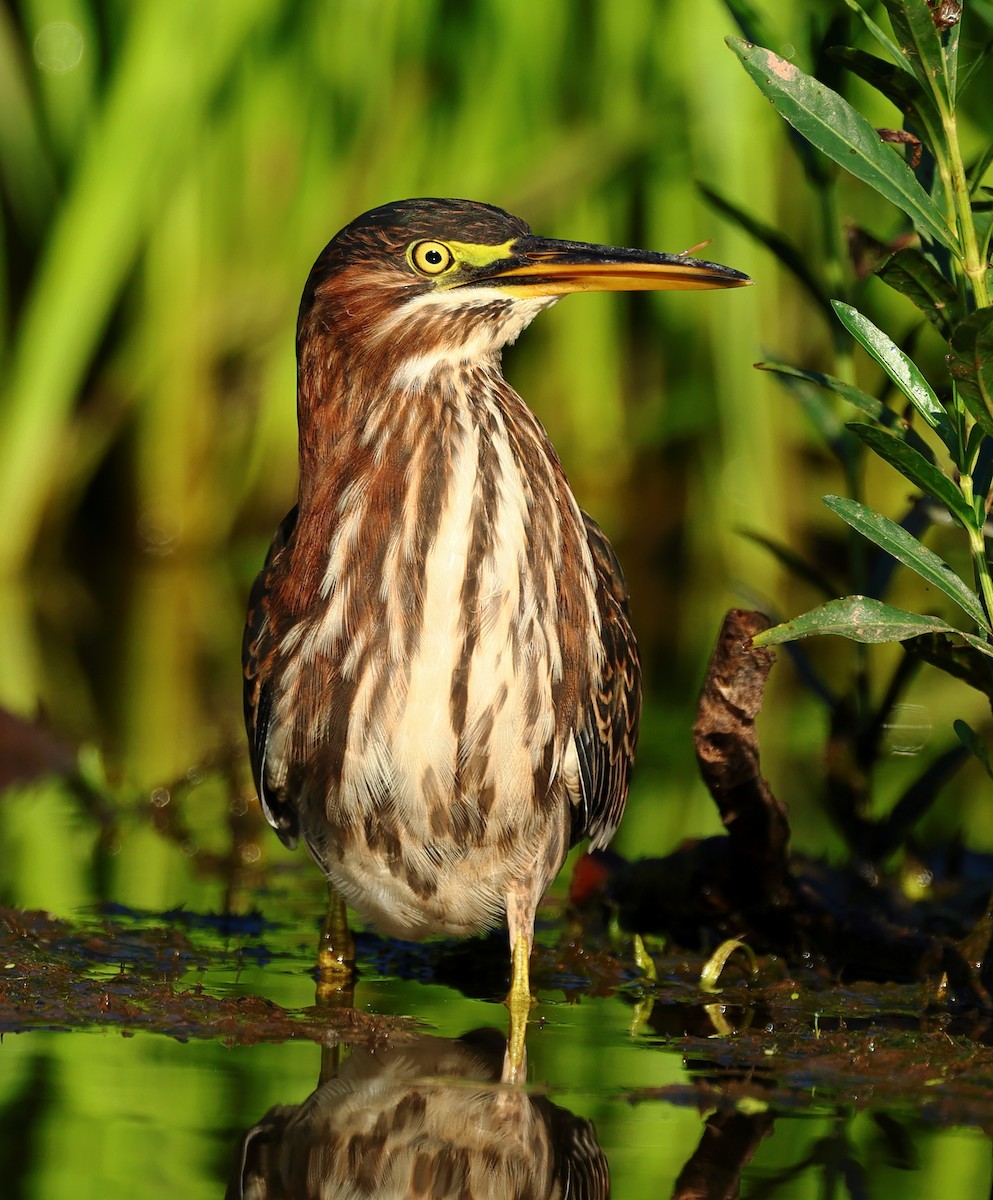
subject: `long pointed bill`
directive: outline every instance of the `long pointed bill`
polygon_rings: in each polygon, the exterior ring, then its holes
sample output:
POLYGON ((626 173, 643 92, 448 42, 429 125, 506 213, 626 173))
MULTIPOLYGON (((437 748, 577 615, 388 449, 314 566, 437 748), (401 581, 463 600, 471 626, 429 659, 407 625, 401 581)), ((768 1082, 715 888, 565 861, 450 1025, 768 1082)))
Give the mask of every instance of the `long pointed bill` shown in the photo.
POLYGON ((694 290, 744 286, 753 282, 747 275, 728 267, 682 254, 677 255, 523 236, 511 244, 509 257, 495 262, 472 282, 494 285, 517 296, 555 296, 581 291, 694 290))

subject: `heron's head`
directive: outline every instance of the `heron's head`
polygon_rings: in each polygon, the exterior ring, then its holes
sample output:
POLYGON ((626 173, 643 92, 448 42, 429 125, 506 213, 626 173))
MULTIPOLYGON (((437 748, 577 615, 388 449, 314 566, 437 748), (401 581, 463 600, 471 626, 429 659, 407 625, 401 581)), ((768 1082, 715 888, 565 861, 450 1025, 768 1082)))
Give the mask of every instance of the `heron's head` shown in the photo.
POLYGON ((381 369, 428 372, 433 362, 470 362, 492 355, 518 335, 542 308, 575 291, 688 290, 736 287, 751 281, 737 270, 682 254, 668 254, 536 237, 522 220, 494 206, 464 200, 427 198, 395 202, 367 212, 339 232, 316 261, 303 294, 298 331, 300 347, 313 337, 330 339, 337 355, 358 367, 372 357, 381 369))

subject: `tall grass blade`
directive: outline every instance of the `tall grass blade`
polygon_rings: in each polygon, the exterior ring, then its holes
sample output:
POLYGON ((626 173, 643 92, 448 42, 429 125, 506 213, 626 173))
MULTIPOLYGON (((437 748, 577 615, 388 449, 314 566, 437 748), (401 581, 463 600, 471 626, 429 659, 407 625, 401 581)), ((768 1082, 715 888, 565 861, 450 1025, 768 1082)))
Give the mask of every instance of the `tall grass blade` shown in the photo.
POLYGON ((266 0, 249 0, 230 9, 205 7, 196 0, 177 0, 165 8, 135 6, 115 77, 46 246, 16 336, 0 433, 0 574, 13 572, 26 560, 34 541, 60 465, 60 447, 67 413, 149 225, 162 188, 167 186, 188 135, 212 100, 224 76, 236 65, 246 37, 270 7, 266 0))

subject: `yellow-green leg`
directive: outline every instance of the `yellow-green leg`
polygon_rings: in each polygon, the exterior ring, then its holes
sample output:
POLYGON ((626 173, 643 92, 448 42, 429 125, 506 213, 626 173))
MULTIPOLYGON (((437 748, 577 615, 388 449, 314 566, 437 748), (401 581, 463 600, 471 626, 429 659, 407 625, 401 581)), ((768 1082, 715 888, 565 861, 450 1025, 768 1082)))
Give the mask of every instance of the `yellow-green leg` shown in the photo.
POLYGON ((518 933, 512 946, 512 970, 511 989, 506 1001, 510 1015, 507 1048, 508 1082, 522 1081, 526 1073, 526 1037, 528 1020, 533 1002, 530 989, 529 973, 530 945, 524 933, 518 933))
POLYGON ((637 1036, 652 1015, 655 999, 655 986, 657 982, 657 971, 653 960, 639 934, 635 933, 633 937, 633 950, 634 960, 644 979, 649 986, 634 1006, 630 1032, 632 1036, 637 1036))
POLYGON ((355 950, 354 939, 349 928, 345 903, 333 885, 328 882, 328 909, 319 939, 317 998, 318 1004, 332 1004, 339 1005, 345 1001, 351 1006, 354 980, 355 950))

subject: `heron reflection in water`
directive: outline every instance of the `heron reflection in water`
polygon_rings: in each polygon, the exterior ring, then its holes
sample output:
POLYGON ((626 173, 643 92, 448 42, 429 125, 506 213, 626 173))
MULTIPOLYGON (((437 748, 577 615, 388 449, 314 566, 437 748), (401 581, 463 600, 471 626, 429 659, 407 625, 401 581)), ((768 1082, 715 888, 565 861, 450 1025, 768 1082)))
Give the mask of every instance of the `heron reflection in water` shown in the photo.
POLYGON ((591 1122, 519 1087, 505 1085, 505 1040, 494 1030, 478 1030, 454 1040, 425 1036, 384 1049, 354 1049, 302 1104, 274 1107, 243 1137, 225 1200, 341 1200, 364 1197, 446 1200, 604 1200, 610 1193, 608 1167, 591 1122))

